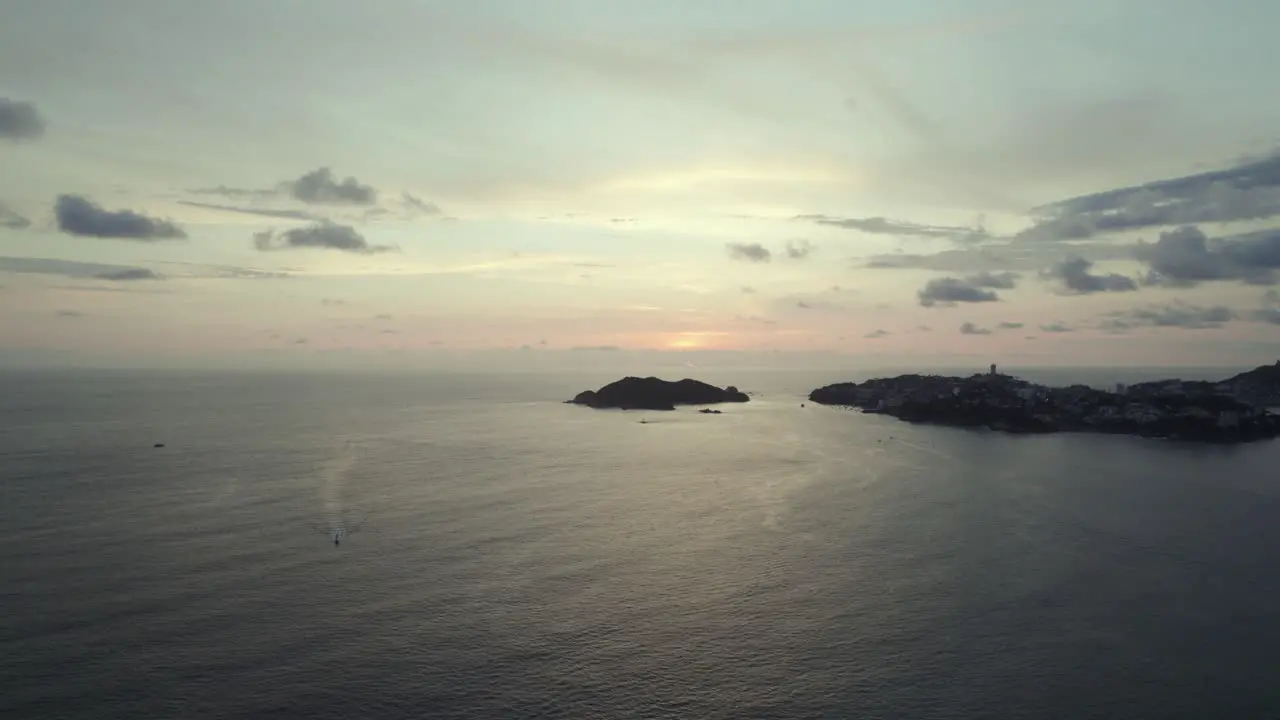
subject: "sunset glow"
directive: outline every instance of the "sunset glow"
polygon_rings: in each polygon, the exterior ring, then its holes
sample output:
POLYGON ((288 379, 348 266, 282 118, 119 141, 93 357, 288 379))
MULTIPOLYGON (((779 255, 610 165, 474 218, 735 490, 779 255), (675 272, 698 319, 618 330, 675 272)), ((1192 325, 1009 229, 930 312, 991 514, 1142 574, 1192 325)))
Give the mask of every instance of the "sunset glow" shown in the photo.
POLYGON ((11 3, 0 26, 0 168, 0 363, 258 362, 265 355, 303 365, 328 352, 359 362, 427 364, 431 354, 524 350, 563 354, 585 346, 680 352, 837 353, 851 358, 964 359, 989 355, 1038 362, 1070 357, 1097 364, 1120 355, 1155 364, 1217 361, 1248 365, 1280 356, 1280 159, 1275 144, 1277 77, 1267 71, 1268 21, 1234 22, 1179 5, 1031 5, 851 4, 803 0, 757 15, 666 3, 500 3, 490 11, 425 0, 383 0, 373 12, 332 0, 298 3, 225 2, 183 5, 185 26, 202 28, 199 41, 181 42, 148 3, 11 3), (1148 25, 1154 11, 1160 27, 1136 39, 1121 28, 1148 25), (1193 56, 1166 52, 1168 47, 1204 48, 1193 56), (1138 58, 1163 58, 1156 75, 1138 58))

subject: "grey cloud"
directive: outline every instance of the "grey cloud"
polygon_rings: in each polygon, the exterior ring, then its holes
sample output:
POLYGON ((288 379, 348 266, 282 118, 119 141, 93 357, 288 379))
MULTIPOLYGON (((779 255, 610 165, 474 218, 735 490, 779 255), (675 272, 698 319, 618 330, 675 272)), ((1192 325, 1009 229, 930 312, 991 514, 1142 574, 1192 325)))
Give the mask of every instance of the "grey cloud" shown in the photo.
POLYGON ((442 209, 436 205, 418 198, 407 192, 402 193, 402 201, 411 208, 423 213, 436 215, 442 213, 442 209))
POLYGON ((958 303, 974 303, 999 301, 999 297, 996 292, 975 286, 962 279, 953 277, 945 277, 931 280, 917 293, 919 304, 925 307, 932 307, 936 305, 947 306, 952 306, 958 303))
POLYGON ((191 201, 176 201, 180 204, 193 207, 273 218, 317 221, 324 220, 321 217, 304 211, 294 210, 280 210, 274 209, 241 207, 191 201))
POLYGON ((372 245, 352 227, 328 222, 324 222, 312 226, 288 229, 277 234, 270 230, 255 234, 254 239, 255 247, 261 251, 270 251, 290 249, 328 249, 357 254, 372 254, 396 251, 395 247, 372 245))
POLYGON ((348 204, 370 205, 376 203, 377 193, 373 187, 361 184, 353 177, 348 177, 339 182, 328 167, 323 167, 305 174, 291 183, 290 191, 293 197, 306 203, 348 204))
POLYGON ((772 257, 772 253, 762 245, 758 243, 747 243, 735 242, 726 244, 727 251, 732 259, 754 262, 769 262, 772 257))
POLYGON ((998 327, 1002 329, 1019 329, 1025 326, 1020 322, 1001 322, 998 327))
POLYGON ((798 240, 787 240, 785 252, 790 259, 803 259, 809 256, 815 248, 811 242, 807 240, 802 239, 798 240))
POLYGON ((185 268, 181 277, 204 279, 246 279, 250 280, 271 279, 282 279, 292 277, 288 272, 260 270, 236 266, 169 261, 167 265, 185 268))
POLYGON ((1018 234, 1021 239, 1054 241, 1082 239, 1108 233, 1165 226, 1264 219, 1280 215, 1280 152, 1258 159, 1252 159, 1226 169, 1189 175, 1072 198, 1032 210, 1044 216, 1031 227, 1018 234))
POLYGON ((878 329, 874 331, 866 334, 862 337, 869 339, 877 339, 886 337, 892 334, 883 329, 878 329))
POLYGON ((968 335, 987 335, 991 334, 991 330, 980 327, 971 322, 965 322, 960 326, 959 331, 961 334, 968 335))
POLYGON ((1019 277, 1018 273, 1008 272, 993 272, 983 271, 965 277, 964 281, 972 286, 999 289, 1013 289, 1019 277))
POLYGON ((600 345, 598 346, 577 346, 569 348, 571 351, 586 352, 612 352, 621 350, 620 347, 612 345, 600 345))
POLYGON ((117 239, 128 239, 149 241, 186 238, 188 234, 171 221, 146 216, 130 210, 109 211, 80 196, 65 194, 58 196, 54 210, 59 229, 71 235, 117 239))
POLYGON ((1211 239, 1197 227, 1185 226, 1161 234, 1156 243, 1140 243, 1135 250, 1135 257, 1149 266, 1150 270, 1146 280, 1149 284, 1187 287, 1206 281, 1237 281, 1254 284, 1269 284, 1275 282, 1275 273, 1280 267, 1280 228, 1211 239))
POLYGON ((1041 277, 1059 282, 1067 292, 1075 294, 1089 294, 1101 292, 1127 292, 1137 290, 1137 283, 1131 278, 1120 274, 1112 273, 1103 275, 1090 273, 1093 263, 1083 258, 1075 257, 1062 260, 1043 272, 1041 277))
POLYGON ((202 194, 217 195, 229 198, 266 198, 271 197, 277 194, 276 190, 266 189, 252 189, 234 188, 222 185, 212 188, 206 188, 194 189, 187 191, 193 194, 202 194))
POLYGON ((100 278, 106 275, 125 273, 151 272, 144 268, 109 264, 89 263, 54 259, 17 257, 0 257, 0 272, 52 275, 75 278, 100 278))
POLYGON ((23 229, 30 226, 31 223, 29 219, 13 211, 0 202, 0 228, 17 229, 23 229))
POLYGON ((335 298, 323 298, 320 303, 324 306, 341 306, 346 304, 346 300, 335 298))
POLYGON ((883 217, 845 218, 833 217, 820 214, 797 215, 794 219, 814 223, 820 225, 856 230, 866 233, 899 236, 954 239, 958 240, 979 241, 990 237, 985 229, 980 226, 975 228, 954 226, 919 224, 905 221, 893 220, 883 217))
POLYGON ((1099 325, 1101 329, 1111 332, 1125 332, 1131 329, 1143 327, 1174 327, 1188 329, 1205 329, 1218 328, 1227 323, 1238 318, 1238 313, 1225 306, 1205 307, 1178 301, 1166 305, 1108 313, 1106 317, 1099 325))
MULTIPOLYGON (((972 273, 997 270, 1036 272, 1062 257, 1062 248, 1056 244, 1045 244, 1012 242, 1002 244, 947 250, 932 254, 915 254, 905 253, 877 255, 854 264, 858 267, 874 269, 921 269, 952 273, 972 273)), ((1119 259, 1132 259, 1132 248, 1108 242, 1071 243, 1071 248, 1074 254, 1096 261, 1119 259)))
POLYGON ((127 281, 158 280, 163 278, 150 269, 142 268, 129 268, 120 270, 103 272, 94 276, 95 278, 112 281, 127 281))
POLYGON ((796 300, 796 307, 802 309, 812 309, 814 306, 802 300, 796 300))
POLYGON ((1072 328, 1061 322, 1057 322, 1053 323, 1039 325, 1040 330, 1044 332, 1055 333, 1063 333, 1072 332, 1072 328))
POLYGON ((742 286, 741 291, 745 294, 754 294, 757 292, 754 287, 746 286, 742 286))
POLYGON ((60 317, 71 318, 77 318, 84 317, 84 313, 78 311, 70 310, 60 310, 55 314, 60 317))
POLYGON ((35 106, 29 102, 13 100, 5 97, 0 97, 0 138, 17 141, 22 140, 33 140, 41 137, 45 134, 46 125, 45 121, 35 106))
MULTIPOLYGON (((311 204, 354 205, 374 205, 377 200, 377 190, 371 186, 362 184, 352 176, 339 181, 329 167, 320 167, 293 180, 279 183, 276 188, 236 188, 220 185, 216 187, 191 190, 192 194, 208 194, 241 199, 262 199, 276 197, 283 193, 297 200, 311 204)), ((404 192, 403 198, 406 203, 420 210, 439 212, 439 209, 404 192)))
POLYGON ((1268 291, 1262 296, 1259 308, 1248 313, 1248 317, 1253 320, 1270 324, 1280 325, 1280 293, 1273 289, 1268 291))

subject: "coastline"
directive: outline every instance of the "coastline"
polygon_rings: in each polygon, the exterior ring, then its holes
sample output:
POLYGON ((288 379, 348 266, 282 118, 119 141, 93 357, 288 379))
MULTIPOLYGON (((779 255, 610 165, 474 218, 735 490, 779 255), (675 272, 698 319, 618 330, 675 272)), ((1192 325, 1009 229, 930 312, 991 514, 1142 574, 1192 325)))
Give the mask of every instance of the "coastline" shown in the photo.
POLYGON ((818 404, 853 407, 867 413, 888 415, 912 423, 988 429, 1015 434, 1041 434, 1063 432, 1118 434, 1199 442, 1236 443, 1267 440, 1280 436, 1280 416, 1268 411, 1267 406, 1275 404, 1275 379, 1280 373, 1280 362, 1216 382, 1169 379, 1127 386, 1118 383, 1114 392, 1081 385, 1052 387, 997 373, 994 364, 989 373, 968 376, 912 375, 873 379, 860 383, 839 383, 818 388, 809 394, 809 400, 818 404))

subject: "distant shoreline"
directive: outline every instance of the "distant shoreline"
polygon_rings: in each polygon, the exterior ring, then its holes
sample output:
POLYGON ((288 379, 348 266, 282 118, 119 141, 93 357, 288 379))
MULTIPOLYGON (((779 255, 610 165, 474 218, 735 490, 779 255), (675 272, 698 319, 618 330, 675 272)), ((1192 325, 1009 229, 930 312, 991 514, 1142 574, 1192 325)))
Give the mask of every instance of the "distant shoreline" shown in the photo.
POLYGON ((1217 382, 1169 379, 1126 385, 1119 382, 1113 392, 1082 385, 1050 387, 992 371, 965 377, 914 374, 868 380, 862 383, 838 383, 813 390, 808 399, 818 404, 856 407, 864 412, 889 415, 908 422, 959 427, 981 427, 1004 432, 1022 434, 1066 432, 1086 432, 1221 443, 1252 442, 1280 437, 1280 418, 1266 409, 1280 404, 1280 361, 1272 366, 1262 366, 1217 382))

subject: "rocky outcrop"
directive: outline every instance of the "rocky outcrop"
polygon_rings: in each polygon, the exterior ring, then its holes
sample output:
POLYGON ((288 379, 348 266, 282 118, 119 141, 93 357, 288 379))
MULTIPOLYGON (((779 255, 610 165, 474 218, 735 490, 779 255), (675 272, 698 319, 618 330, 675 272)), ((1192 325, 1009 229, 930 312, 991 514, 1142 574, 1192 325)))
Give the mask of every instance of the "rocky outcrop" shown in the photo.
POLYGON ((749 396, 732 386, 723 388, 687 378, 677 381, 668 381, 655 377, 627 377, 594 390, 584 391, 567 402, 599 409, 610 408, 620 409, 673 410, 679 405, 703 405, 732 402, 749 402, 749 396))

